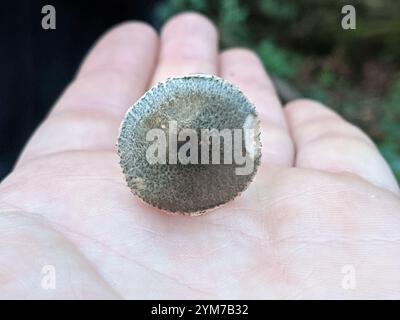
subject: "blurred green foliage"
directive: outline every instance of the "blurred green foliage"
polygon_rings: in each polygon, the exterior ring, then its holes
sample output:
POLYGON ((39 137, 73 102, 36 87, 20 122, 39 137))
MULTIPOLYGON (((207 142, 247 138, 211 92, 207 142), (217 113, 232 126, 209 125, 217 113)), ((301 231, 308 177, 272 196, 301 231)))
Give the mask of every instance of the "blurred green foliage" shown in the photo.
MULTIPOLYGON (((253 49, 258 53, 266 68, 273 77, 278 78, 303 96, 319 100, 340 112, 344 117, 363 128, 377 143, 381 151, 389 162, 400 181, 400 0, 357 0, 353 1, 331 0, 262 0, 258 1, 232 0, 166 0, 158 5, 156 12, 156 20, 159 26, 174 14, 188 10, 198 11, 209 17, 219 28, 222 48, 233 46, 245 46, 253 49), (356 30, 343 30, 341 26, 342 13, 341 8, 347 4, 351 4, 357 9, 356 30)), ((289 95, 280 89, 281 98, 285 101, 289 95)))

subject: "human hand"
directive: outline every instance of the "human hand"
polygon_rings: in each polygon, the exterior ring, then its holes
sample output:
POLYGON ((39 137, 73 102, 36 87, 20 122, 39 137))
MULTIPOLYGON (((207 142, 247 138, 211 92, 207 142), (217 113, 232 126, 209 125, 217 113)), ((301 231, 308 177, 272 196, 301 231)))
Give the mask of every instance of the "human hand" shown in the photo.
POLYGON ((255 54, 245 49, 231 49, 219 54, 217 50, 217 32, 210 22, 198 14, 188 13, 172 18, 163 28, 160 39, 149 26, 136 22, 123 24, 113 29, 100 39, 83 63, 76 77, 28 143, 13 171, 0 185, 0 298, 209 298, 400 298, 400 207, 399 188, 387 164, 369 138, 361 131, 321 104, 307 100, 294 101, 282 108, 271 82, 255 54), (144 204, 130 193, 119 166, 115 146, 120 123, 126 111, 151 85, 168 77, 192 73, 217 74, 238 86, 255 105, 261 119, 263 150, 262 162, 254 182, 240 197, 208 214, 197 217, 167 215, 144 204), (56 288, 48 291, 41 287, 42 268, 47 265, 55 266, 56 288), (354 268, 355 287, 351 291, 343 284, 345 265, 354 268))

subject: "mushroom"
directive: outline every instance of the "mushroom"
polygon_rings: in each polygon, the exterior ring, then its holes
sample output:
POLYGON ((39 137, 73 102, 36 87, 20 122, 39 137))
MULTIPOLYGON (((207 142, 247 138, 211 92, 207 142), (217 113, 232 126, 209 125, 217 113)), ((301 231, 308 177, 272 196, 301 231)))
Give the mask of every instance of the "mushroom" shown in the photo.
POLYGON ((240 90, 225 80, 212 75, 191 75, 182 77, 171 78, 157 84, 144 94, 127 112, 121 124, 117 145, 120 163, 128 185, 134 194, 152 206, 171 213, 198 215, 224 204, 233 199, 246 189, 255 176, 261 156, 259 121, 254 107, 240 90))

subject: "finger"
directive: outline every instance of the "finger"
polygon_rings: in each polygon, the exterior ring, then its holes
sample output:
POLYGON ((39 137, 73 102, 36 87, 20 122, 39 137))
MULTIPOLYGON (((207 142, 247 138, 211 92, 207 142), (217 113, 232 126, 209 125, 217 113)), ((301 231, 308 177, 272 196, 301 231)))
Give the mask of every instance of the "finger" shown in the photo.
POLYGON ((83 63, 75 79, 67 88, 47 118, 38 129, 31 139, 21 156, 18 165, 23 164, 30 159, 53 153, 75 150, 84 150, 113 149, 117 138, 119 125, 122 118, 127 109, 144 93, 150 81, 156 59, 158 42, 157 36, 153 29, 144 23, 130 22, 114 27, 102 37, 90 52, 83 63))
POLYGON ((295 165, 298 167, 310 168, 332 172, 348 172, 356 174, 374 184, 388 189, 397 192, 399 191, 396 181, 388 165, 370 138, 358 128, 343 119, 333 111, 318 103, 310 100, 298 100, 288 104, 285 109, 288 120, 297 152, 295 165))
POLYGON ((252 51, 245 49, 230 49, 220 54, 220 72, 221 76, 235 85, 242 90, 247 97, 255 106, 260 118, 261 127, 262 151, 262 159, 263 163, 269 165, 288 166, 292 166, 293 162, 293 145, 290 136, 281 104, 278 98, 272 83, 265 71, 260 60, 252 51))
POLYGON ((169 77, 173 77, 199 73, 213 74, 217 74, 217 53, 218 35, 215 27, 208 19, 201 15, 194 13, 185 13, 176 16, 170 19, 163 28, 161 32, 161 45, 159 61, 153 80, 153 84, 159 81, 162 81, 169 77))

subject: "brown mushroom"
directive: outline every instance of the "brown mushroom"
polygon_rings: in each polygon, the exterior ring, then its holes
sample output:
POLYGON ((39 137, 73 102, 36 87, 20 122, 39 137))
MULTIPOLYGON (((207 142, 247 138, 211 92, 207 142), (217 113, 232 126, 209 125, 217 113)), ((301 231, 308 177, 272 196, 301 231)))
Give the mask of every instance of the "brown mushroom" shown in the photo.
POLYGON ((261 156, 259 125, 254 106, 249 102, 240 90, 221 78, 205 75, 192 75, 178 78, 171 78, 154 86, 129 109, 121 125, 117 146, 121 165, 128 185, 134 194, 150 205, 169 212, 193 215, 199 214, 228 202, 244 191, 255 176, 261 156), (187 134, 188 129, 197 134, 197 138, 187 134), (240 165, 235 157, 241 158, 240 165), (153 154, 154 158, 149 160, 149 155, 153 154), (249 163, 248 171, 244 170, 249 163), (219 162, 213 164, 219 157, 219 162), (164 144, 166 149, 161 150, 164 144))

